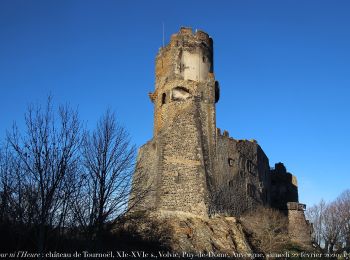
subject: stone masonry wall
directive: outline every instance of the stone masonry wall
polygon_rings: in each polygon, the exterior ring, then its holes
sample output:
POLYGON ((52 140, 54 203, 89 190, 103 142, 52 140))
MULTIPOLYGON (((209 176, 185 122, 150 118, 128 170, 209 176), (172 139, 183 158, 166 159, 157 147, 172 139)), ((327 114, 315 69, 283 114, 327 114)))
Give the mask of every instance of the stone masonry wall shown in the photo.
POLYGON ((298 202, 298 191, 297 180, 295 176, 288 172, 282 163, 275 164, 275 168, 270 171, 271 183, 271 206, 274 208, 283 210, 287 209, 287 202, 298 202))
POLYGON ((212 40, 206 33, 198 31, 194 34, 190 28, 181 28, 180 32, 172 36, 169 44, 159 50, 156 60, 156 78, 155 91, 149 95, 155 107, 154 116, 154 138, 157 142, 158 155, 157 178, 157 188, 156 199, 157 209, 174 211, 178 210, 206 216, 208 209, 208 193, 210 178, 213 174, 213 160, 215 153, 216 132, 215 107, 217 88, 213 72, 212 40))
POLYGON ((287 212, 289 224, 288 227, 288 231, 292 240, 295 242, 302 244, 302 245, 311 246, 311 235, 312 229, 310 224, 306 219, 304 213, 305 208, 306 210, 306 205, 295 202, 290 202, 287 206, 288 209, 287 212))
POLYGON ((157 147, 157 143, 153 140, 151 140, 141 147, 138 152, 137 162, 135 172, 133 178, 133 184, 131 196, 131 200, 128 207, 132 207, 132 211, 148 210, 152 210, 156 208, 156 202, 158 186, 158 178, 157 180, 158 172, 157 168, 159 161, 159 155, 157 147))
POLYGON ((187 28, 181 28, 180 33, 172 35, 170 43, 166 46, 160 49, 156 59, 156 75, 155 90, 150 96, 155 105, 154 122, 154 136, 157 136, 158 132, 164 127, 163 123, 166 121, 164 112, 162 108, 163 104, 172 99, 172 89, 177 86, 186 88, 190 95, 200 95, 203 91, 199 92, 192 87, 214 78, 213 72, 212 41, 210 37, 205 33, 198 30, 194 35, 191 29, 187 28))
POLYGON ((201 125, 198 116, 198 112, 195 105, 196 100, 190 100, 183 102, 181 112, 173 120, 171 124, 158 135, 160 149, 163 149, 161 161, 160 175, 161 180, 159 192, 159 209, 176 211, 177 210, 192 213, 199 215, 207 215, 207 209, 206 203, 207 193, 207 184, 205 167, 203 157, 203 149, 201 133, 201 125))
POLYGON ((219 211, 228 212, 236 216, 240 215, 246 211, 255 208, 259 205, 267 205, 269 202, 269 168, 268 159, 256 141, 236 140, 229 137, 227 131, 223 135, 217 134, 217 154, 215 168, 215 191, 213 195, 213 208, 219 211))

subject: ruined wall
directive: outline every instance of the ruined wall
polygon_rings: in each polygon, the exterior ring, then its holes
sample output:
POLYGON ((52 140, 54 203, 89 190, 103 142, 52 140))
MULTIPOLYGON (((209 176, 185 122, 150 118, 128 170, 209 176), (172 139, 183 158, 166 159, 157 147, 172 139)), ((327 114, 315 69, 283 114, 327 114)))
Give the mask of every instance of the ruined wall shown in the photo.
POLYGON ((236 216, 240 215, 246 211, 255 208, 259 205, 268 205, 270 201, 269 194, 269 166, 268 159, 256 141, 238 140, 229 137, 226 130, 223 135, 217 133, 217 155, 215 165, 214 187, 213 196, 214 210, 221 212, 228 212, 236 216))
POLYGON ((157 141, 151 140, 141 147, 138 152, 136 167, 133 178, 132 191, 130 200, 129 205, 129 209, 131 206, 131 211, 152 210, 156 208, 156 202, 158 186, 159 186, 157 176, 158 178, 159 150, 157 147, 157 141))
POLYGON ((283 163, 276 163, 275 168, 270 170, 271 182, 271 206, 274 208, 284 210, 287 208, 287 202, 298 202, 298 192, 297 181, 296 177, 287 171, 283 163))
POLYGON ((263 184, 261 190, 261 194, 263 198, 263 205, 266 206, 270 206, 271 204, 271 182, 270 169, 269 160, 268 158, 262 149, 258 144, 257 146, 257 159, 258 163, 257 168, 258 166, 259 182, 263 184))
POLYGON ((304 212, 306 209, 306 205, 295 202, 289 202, 287 205, 287 212, 289 224, 288 225, 288 231, 292 241, 302 244, 302 245, 311 246, 311 238, 312 228, 311 224, 307 221, 305 217, 304 212))

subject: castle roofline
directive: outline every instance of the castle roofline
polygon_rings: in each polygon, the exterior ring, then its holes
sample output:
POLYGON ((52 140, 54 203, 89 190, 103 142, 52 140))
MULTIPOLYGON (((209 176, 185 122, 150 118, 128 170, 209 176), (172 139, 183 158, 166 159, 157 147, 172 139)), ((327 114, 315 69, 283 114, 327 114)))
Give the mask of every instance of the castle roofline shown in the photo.
POLYGON ((211 39, 211 38, 208 33, 204 32, 206 31, 196 29, 194 34, 193 31, 192 27, 188 27, 182 26, 181 28, 180 26, 180 31, 177 33, 172 35, 191 35, 201 39, 211 39))
POLYGON ((205 43, 206 46, 211 49, 213 48, 213 41, 209 34, 202 30, 198 30, 196 29, 194 33, 191 27, 181 27, 179 31, 179 32, 176 33, 171 35, 171 38, 169 44, 160 48, 160 50, 161 50, 168 47, 166 46, 175 46, 180 43, 179 42, 180 39, 184 41, 197 41, 205 43))
POLYGON ((237 142, 247 142, 259 144, 258 143, 256 139, 236 139, 232 137, 230 137, 229 132, 226 130, 225 129, 222 133, 220 128, 217 128, 217 135, 222 137, 226 137, 230 139, 235 140, 237 142))

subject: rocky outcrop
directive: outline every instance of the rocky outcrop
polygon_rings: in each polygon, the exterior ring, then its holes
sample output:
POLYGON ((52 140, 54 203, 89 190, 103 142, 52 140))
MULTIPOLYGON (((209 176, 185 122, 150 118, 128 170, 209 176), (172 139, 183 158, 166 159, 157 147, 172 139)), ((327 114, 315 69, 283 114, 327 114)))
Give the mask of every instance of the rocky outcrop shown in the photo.
POLYGON ((209 218, 204 218, 189 214, 185 214, 182 212, 148 212, 139 217, 131 216, 124 222, 124 229, 132 230, 134 234, 150 240, 158 241, 162 244, 163 248, 167 248, 170 252, 185 253, 192 253, 196 255, 201 254, 214 254, 218 253, 222 254, 231 255, 235 253, 247 254, 252 253, 251 247, 248 243, 240 223, 233 217, 218 216, 209 218))

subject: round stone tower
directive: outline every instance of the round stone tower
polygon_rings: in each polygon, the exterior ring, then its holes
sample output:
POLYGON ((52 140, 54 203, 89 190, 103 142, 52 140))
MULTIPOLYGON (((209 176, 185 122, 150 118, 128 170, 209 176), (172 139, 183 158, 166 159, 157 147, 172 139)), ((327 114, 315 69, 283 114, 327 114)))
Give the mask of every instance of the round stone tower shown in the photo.
POLYGON ((171 115, 167 109, 172 101, 183 101, 195 97, 199 98, 204 100, 212 105, 219 100, 219 92, 218 83, 215 84, 213 69, 213 42, 207 33, 198 30, 194 35, 191 28, 182 27, 179 33, 172 35, 170 42, 166 47, 160 48, 159 52, 156 58, 155 77, 156 75, 155 92, 150 94, 151 99, 155 105, 154 137, 164 126, 171 121, 171 115))
POLYGON ((155 208, 162 210, 187 212, 199 215, 206 215, 208 211, 208 192, 213 171, 213 161, 215 157, 216 135, 215 103, 219 100, 219 86, 214 77, 213 70, 213 41, 205 32, 199 31, 193 33, 191 28, 181 28, 177 34, 172 35, 170 42, 167 46, 161 48, 156 58, 156 80, 154 93, 150 93, 150 97, 154 105, 154 133, 153 142, 157 152, 157 162, 156 193, 155 208))

